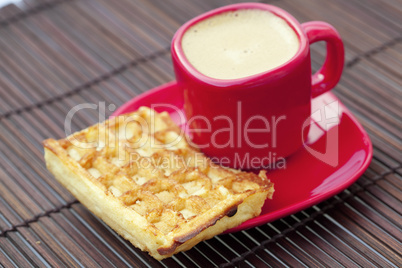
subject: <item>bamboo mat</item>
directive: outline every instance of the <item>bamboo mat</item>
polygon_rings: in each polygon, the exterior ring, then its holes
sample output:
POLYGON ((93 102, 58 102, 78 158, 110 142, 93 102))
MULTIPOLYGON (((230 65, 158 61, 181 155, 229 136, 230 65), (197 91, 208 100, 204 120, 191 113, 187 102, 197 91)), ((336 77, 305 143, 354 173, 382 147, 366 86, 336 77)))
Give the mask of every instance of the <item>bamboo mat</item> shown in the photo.
MULTIPOLYGON (((343 37, 346 49, 346 64, 342 79, 334 91, 341 100, 356 116, 369 134, 374 146, 374 155, 371 165, 361 178, 348 189, 324 202, 298 213, 268 224, 233 234, 221 235, 199 244, 191 250, 159 262, 133 247, 87 210, 48 173, 44 165, 41 141, 47 137, 60 138, 64 136, 64 119, 71 108, 80 103, 104 103, 106 107, 118 107, 135 96, 156 86, 174 79, 169 52, 170 41, 177 28, 187 20, 203 12, 235 1, 123 0, 24 0, 25 7, 10 5, 0 9, 0 262, 3 266, 76 267, 176 266, 193 267, 227 266, 256 267, 266 266, 393 267, 402 266, 401 245, 402 204, 401 184, 402 48, 402 2, 395 0, 341 0, 337 1, 309 0, 301 1, 287 0, 265 1, 286 9, 301 22, 313 20, 324 20, 335 26, 343 37)), ((76 114, 73 121, 73 131, 84 128, 99 121, 97 111, 85 109, 76 114)), ((312 47, 313 68, 318 69, 326 51, 321 44, 312 47)), ((106 108, 106 117, 113 111, 106 108)))

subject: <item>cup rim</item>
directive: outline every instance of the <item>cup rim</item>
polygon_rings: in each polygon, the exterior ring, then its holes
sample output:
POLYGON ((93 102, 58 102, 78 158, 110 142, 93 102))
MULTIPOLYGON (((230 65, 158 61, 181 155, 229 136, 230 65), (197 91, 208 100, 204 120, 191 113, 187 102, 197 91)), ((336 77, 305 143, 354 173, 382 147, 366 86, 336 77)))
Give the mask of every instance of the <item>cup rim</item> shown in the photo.
POLYGON ((261 78, 261 77, 269 75, 272 79, 283 77, 285 73, 289 72, 289 68, 297 66, 308 53, 308 40, 299 22, 291 15, 286 11, 278 7, 272 5, 260 3, 241 3, 224 6, 204 13, 188 21, 179 28, 175 34, 172 40, 171 50, 173 59, 182 66, 179 66, 190 75, 200 81, 223 88, 227 87, 230 85, 242 85, 261 78), (259 73, 245 77, 233 79, 220 79, 207 76, 198 71, 188 60, 185 55, 181 45, 182 38, 187 30, 192 26, 201 21, 224 12, 240 10, 241 9, 256 9, 265 10, 270 12, 286 21, 289 26, 293 29, 297 36, 299 41, 299 47, 295 55, 290 59, 284 63, 272 69, 259 73))

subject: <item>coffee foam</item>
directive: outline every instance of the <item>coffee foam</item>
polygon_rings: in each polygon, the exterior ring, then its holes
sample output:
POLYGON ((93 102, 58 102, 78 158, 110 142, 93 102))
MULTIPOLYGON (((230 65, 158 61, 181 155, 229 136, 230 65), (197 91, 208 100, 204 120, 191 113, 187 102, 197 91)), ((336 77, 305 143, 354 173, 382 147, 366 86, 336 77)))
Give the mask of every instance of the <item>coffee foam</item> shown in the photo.
POLYGON ((267 11, 256 9, 244 9, 219 14, 202 21, 189 28, 183 36, 181 44, 185 55, 188 60, 198 71, 207 76, 220 79, 233 79, 245 77, 267 71, 283 64, 290 60, 296 53, 299 47, 299 41, 297 36, 293 29, 288 25, 286 21, 267 11))

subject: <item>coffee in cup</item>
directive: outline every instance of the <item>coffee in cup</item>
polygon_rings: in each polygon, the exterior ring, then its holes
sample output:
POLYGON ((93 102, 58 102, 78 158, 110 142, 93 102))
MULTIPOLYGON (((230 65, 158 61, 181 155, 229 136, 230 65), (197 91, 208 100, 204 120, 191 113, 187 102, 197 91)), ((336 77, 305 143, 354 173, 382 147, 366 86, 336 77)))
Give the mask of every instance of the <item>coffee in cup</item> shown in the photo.
POLYGON ((314 21, 301 24, 287 12, 275 6, 259 3, 240 3, 219 8, 196 17, 179 28, 172 40, 171 53, 178 87, 183 88, 184 100, 184 109, 187 120, 187 131, 192 138, 192 142, 206 154, 223 165, 238 168, 251 169, 268 167, 270 162, 290 156, 302 147, 307 137, 311 112, 311 100, 334 87, 340 79, 344 61, 344 50, 342 41, 337 31, 330 25, 324 22, 314 21), (327 45, 327 55, 323 65, 313 76, 311 71, 310 44, 324 40, 327 45))
POLYGON ((226 12, 210 17, 194 25, 186 31, 182 39, 182 45, 183 51, 187 59, 198 71, 207 76, 219 79, 234 79, 246 77, 267 71, 283 64, 290 60, 296 53, 299 47, 299 41, 297 36, 293 29, 281 18, 268 11, 259 9, 242 9, 240 10, 226 12))

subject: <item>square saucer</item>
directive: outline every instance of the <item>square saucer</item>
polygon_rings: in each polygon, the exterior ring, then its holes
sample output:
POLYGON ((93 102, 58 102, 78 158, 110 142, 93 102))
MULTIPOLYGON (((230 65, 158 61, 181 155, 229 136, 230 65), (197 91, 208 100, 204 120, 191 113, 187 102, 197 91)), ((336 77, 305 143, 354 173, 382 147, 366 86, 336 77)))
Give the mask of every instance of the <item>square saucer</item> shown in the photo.
MULTIPOLYGON (((266 201, 259 216, 249 220, 234 228, 230 229, 226 233, 239 231, 264 224, 300 211, 325 200, 347 188, 360 177, 369 165, 372 157, 372 144, 366 132, 354 116, 333 93, 327 92, 312 100, 311 126, 307 141, 303 147, 286 159, 285 166, 276 166, 267 171, 268 178, 275 184, 275 192, 272 200, 266 201)), ((143 105, 154 109, 158 112, 167 111, 178 126, 186 126, 183 108, 184 102, 182 89, 173 81, 150 90, 132 99, 116 110, 111 116, 116 116, 136 110, 143 105)))

